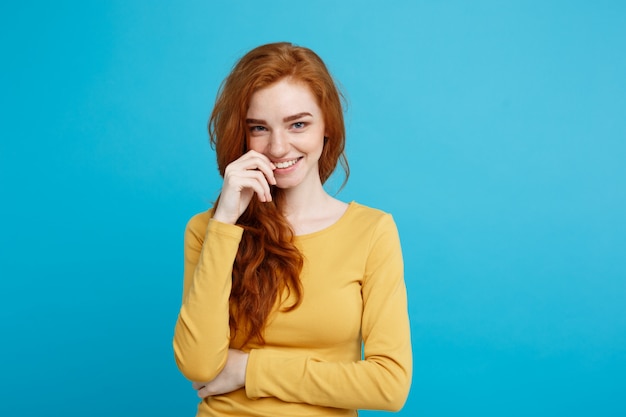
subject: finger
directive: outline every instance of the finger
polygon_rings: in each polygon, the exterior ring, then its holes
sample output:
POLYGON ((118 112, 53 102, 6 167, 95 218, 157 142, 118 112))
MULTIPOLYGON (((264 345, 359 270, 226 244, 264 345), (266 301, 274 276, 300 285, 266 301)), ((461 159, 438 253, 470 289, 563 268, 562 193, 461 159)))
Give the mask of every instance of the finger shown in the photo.
POLYGON ((271 201, 272 198, 270 186, 266 178, 262 172, 255 170, 253 171, 245 171, 232 174, 228 179, 228 183, 236 188, 240 193, 247 188, 254 191, 262 202, 271 201))
POLYGON ((274 170, 276 169, 275 165, 268 160, 267 159, 267 163, 263 163, 259 165, 257 169, 261 171, 264 175, 268 183, 272 185, 276 185, 276 180, 274 174, 274 170))
POLYGON ((206 383, 196 382, 192 382, 192 385, 193 389, 198 390, 202 388, 206 385, 206 383))
POLYGON ((269 184, 276 185, 276 180, 273 172, 276 168, 274 164, 270 161, 268 157, 255 151, 250 151, 235 162, 241 162, 241 167, 247 170, 257 170, 262 171, 269 184))
POLYGON ((204 386, 202 389, 198 390, 198 394, 197 392, 198 397, 203 398, 209 397, 211 394, 207 386, 204 386))
POLYGON ((255 171, 253 175, 257 182, 260 186, 260 188, 255 189, 259 198, 263 202, 267 202, 272 201, 272 197, 270 184, 270 180, 275 182, 274 178, 268 179, 266 175, 259 171, 255 171))
POLYGON ((254 161, 249 161, 246 163, 233 164, 228 166, 223 177, 228 184, 234 181, 238 178, 246 178, 253 177, 263 181, 259 181, 267 185, 267 190, 269 193, 269 184, 275 185, 276 181, 272 170, 273 164, 271 166, 261 160, 254 161))

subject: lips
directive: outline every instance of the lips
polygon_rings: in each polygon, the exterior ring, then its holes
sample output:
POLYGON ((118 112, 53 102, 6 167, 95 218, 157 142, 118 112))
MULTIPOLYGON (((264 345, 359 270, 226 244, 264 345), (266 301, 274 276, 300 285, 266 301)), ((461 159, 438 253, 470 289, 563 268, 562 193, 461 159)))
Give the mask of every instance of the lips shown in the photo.
POLYGON ((283 169, 288 168, 292 166, 298 162, 300 158, 296 158, 288 161, 274 162, 274 166, 275 165, 277 169, 283 169))

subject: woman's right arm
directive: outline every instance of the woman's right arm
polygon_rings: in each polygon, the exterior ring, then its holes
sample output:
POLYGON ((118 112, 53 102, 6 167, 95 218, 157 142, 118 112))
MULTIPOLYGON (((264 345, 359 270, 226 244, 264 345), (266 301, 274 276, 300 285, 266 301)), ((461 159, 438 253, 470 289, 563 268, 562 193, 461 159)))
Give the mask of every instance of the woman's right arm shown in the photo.
POLYGON ((177 365, 185 377, 192 381, 201 382, 212 381, 226 365, 230 339, 229 316, 229 299, 231 290, 233 265, 244 230, 235 224, 255 194, 261 202, 271 201, 270 184, 276 184, 273 172, 274 166, 266 156, 254 151, 250 151, 225 167, 224 181, 218 204, 211 219, 209 212, 194 216, 188 223, 185 234, 184 255, 184 278, 183 301, 175 328, 174 349, 177 365))
POLYGON ((229 319, 229 300, 232 278, 232 267, 243 231, 240 227, 209 219, 209 212, 192 217, 185 230, 184 257, 184 280, 182 304, 176 325, 173 343, 176 362, 182 374, 191 381, 211 381, 219 374, 226 362, 230 340, 229 319))

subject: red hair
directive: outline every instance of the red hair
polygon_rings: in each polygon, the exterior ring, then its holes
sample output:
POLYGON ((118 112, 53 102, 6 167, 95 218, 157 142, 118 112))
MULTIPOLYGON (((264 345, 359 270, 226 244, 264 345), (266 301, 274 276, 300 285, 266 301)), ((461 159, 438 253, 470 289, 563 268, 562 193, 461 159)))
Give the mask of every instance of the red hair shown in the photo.
MULTIPOLYGON (((327 137, 319 162, 319 176, 324 184, 340 162, 348 179, 349 170, 345 153, 345 128, 343 118, 342 97, 323 61, 310 49, 286 43, 274 43, 257 47, 242 57, 222 84, 208 126, 210 141, 216 152, 219 172, 223 176, 227 166, 248 151, 248 132, 245 121, 251 97, 257 91, 287 77, 308 86, 322 112, 327 137)), ((252 340, 263 343, 263 331, 270 312, 277 302, 283 303, 288 296, 293 301, 282 308, 289 312, 301 303, 302 291, 299 277, 303 264, 303 257, 294 244, 294 234, 288 222, 282 213, 283 195, 281 190, 273 187, 273 202, 261 204, 255 197, 236 223, 245 229, 233 267, 233 282, 230 299, 230 323, 233 334, 242 332, 244 344, 252 340)))

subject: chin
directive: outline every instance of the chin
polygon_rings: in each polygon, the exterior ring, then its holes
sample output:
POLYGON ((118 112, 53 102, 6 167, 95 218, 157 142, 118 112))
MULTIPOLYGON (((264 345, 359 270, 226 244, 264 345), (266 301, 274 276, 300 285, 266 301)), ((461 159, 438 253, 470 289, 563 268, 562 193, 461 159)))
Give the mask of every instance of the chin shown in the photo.
POLYGON ((298 181, 284 180, 286 181, 277 180, 277 184, 274 186, 277 188, 282 189, 284 190, 293 188, 299 185, 300 182, 298 181))

